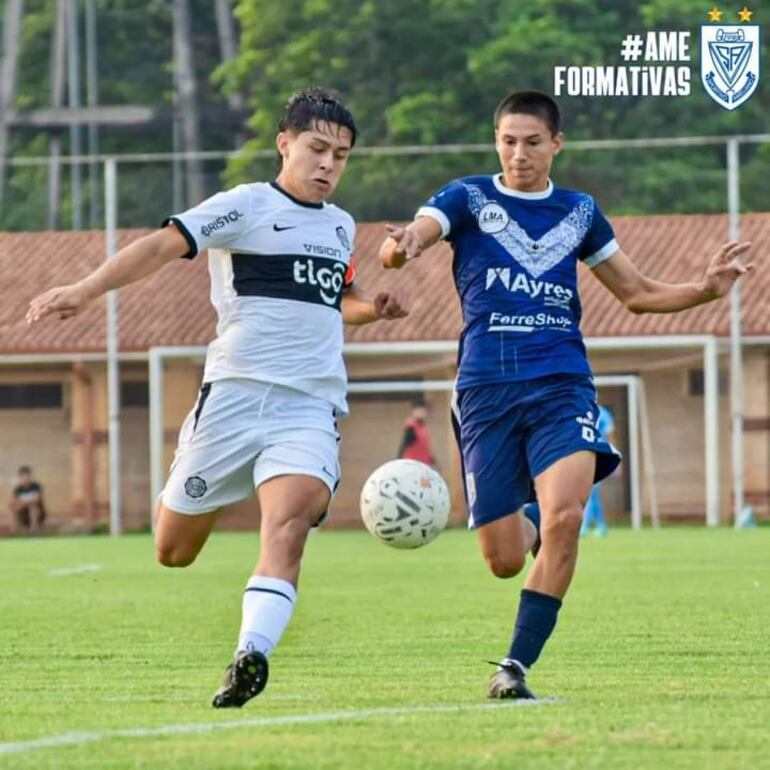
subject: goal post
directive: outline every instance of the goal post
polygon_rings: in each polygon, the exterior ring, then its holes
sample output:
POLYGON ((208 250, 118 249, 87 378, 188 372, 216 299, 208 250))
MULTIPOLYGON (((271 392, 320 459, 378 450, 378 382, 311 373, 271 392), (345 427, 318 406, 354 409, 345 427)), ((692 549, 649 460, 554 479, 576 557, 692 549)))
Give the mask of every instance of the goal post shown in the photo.
MULTIPOLYGON (((609 387, 624 389, 628 423, 628 456, 624 458, 629 479, 631 524, 634 529, 642 528, 643 512, 643 485, 645 489, 652 526, 659 526, 657 499, 655 489, 652 454, 650 446, 646 404, 642 378, 637 375, 599 375, 593 379, 598 389, 609 387)), ((150 476, 151 510, 153 510, 163 487, 168 467, 166 456, 167 431, 178 431, 180 425, 166 425, 166 366, 171 361, 185 360, 203 365, 206 347, 154 347, 149 352, 149 394, 150 476)), ((369 381, 354 381, 349 383, 348 394, 390 395, 411 393, 452 392, 455 381, 447 379, 406 379, 398 381, 373 379, 369 381)), ((193 404, 189 403, 184 406, 189 410, 193 404)))

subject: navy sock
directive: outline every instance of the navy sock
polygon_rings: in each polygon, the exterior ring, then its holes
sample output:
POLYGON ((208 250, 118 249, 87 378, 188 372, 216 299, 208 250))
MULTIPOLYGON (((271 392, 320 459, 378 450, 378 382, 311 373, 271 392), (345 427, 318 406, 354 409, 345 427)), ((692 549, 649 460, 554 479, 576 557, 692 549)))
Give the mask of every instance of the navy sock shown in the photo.
POLYGON ((561 600, 555 597, 527 589, 522 589, 513 638, 508 657, 518 662, 528 669, 535 663, 552 632, 556 624, 558 612, 562 604, 561 600))

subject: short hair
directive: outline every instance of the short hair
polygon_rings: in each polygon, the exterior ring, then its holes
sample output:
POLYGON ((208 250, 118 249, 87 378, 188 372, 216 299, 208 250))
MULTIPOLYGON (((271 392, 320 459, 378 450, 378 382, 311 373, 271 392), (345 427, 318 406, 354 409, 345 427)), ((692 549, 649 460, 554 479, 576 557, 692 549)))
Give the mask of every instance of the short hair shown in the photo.
POLYGON ((18 475, 27 474, 31 475, 31 469, 28 465, 24 465, 19 467, 17 473, 18 475))
POLYGON ((334 123, 349 129, 352 135, 351 147, 355 144, 357 133, 357 128, 351 112, 342 101, 340 96, 333 90, 320 87, 312 87, 294 93, 287 103, 282 117, 278 126, 279 131, 293 131, 297 133, 310 130, 316 122, 323 122, 334 123))
POLYGON ((494 116, 494 125, 496 129, 500 120, 504 115, 513 114, 526 114, 534 116, 542 120, 548 127, 552 135, 556 135, 561 129, 561 119, 559 107, 555 101, 545 93, 534 91, 524 91, 520 92, 514 92, 505 97, 497 106, 494 116))

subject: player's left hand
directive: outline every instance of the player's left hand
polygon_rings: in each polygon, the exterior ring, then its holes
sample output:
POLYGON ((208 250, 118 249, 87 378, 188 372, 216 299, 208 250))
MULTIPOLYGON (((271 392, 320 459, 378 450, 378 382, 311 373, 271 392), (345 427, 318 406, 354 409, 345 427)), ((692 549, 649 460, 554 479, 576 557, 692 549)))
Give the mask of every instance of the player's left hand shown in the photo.
POLYGON ((704 290, 715 298, 724 296, 729 291, 736 280, 754 269, 754 263, 743 264, 740 260, 740 256, 748 251, 752 244, 748 242, 729 241, 722 246, 709 262, 703 284, 704 290))
POLYGON ((408 315, 408 311, 405 300, 400 293, 392 290, 378 292, 373 300, 376 318, 386 320, 393 320, 404 317, 408 315))

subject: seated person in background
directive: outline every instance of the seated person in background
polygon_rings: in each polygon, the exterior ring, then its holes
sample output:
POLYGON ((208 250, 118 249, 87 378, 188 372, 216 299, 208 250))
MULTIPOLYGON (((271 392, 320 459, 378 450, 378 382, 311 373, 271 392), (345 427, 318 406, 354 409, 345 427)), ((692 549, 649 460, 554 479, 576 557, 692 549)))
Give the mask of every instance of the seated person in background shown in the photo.
POLYGON ((13 489, 10 506, 13 517, 14 532, 27 532, 31 534, 40 532, 45 519, 45 510, 42 498, 42 486, 32 478, 31 468, 27 466, 22 466, 18 469, 17 478, 17 483, 13 489))

